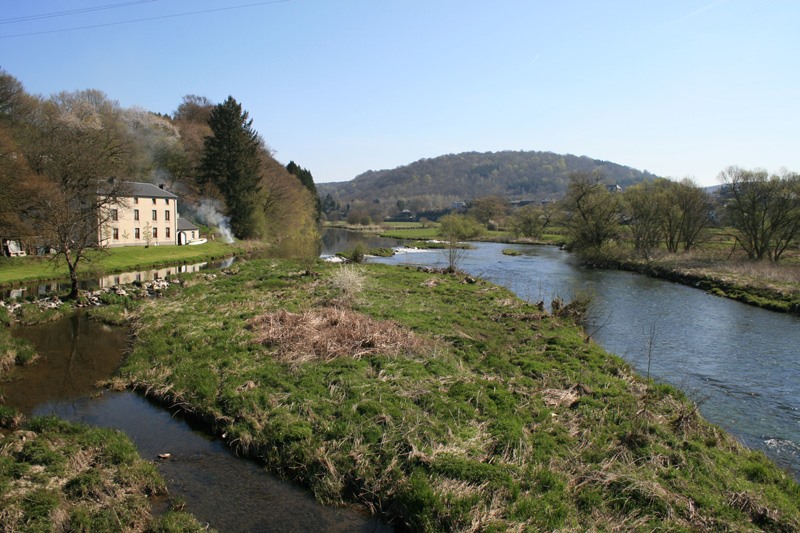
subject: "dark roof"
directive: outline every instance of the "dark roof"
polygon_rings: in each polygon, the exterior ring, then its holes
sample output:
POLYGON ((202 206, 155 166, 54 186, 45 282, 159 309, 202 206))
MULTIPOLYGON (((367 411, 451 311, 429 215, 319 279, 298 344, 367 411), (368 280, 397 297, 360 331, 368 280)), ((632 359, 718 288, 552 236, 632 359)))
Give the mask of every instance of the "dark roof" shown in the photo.
POLYGON ((179 217, 177 223, 177 231, 187 231, 198 230, 198 227, 191 222, 184 218, 179 217))
POLYGON ((131 193, 124 196, 137 197, 160 198, 166 198, 177 199, 178 196, 151 183, 137 182, 124 182, 124 187, 131 193))

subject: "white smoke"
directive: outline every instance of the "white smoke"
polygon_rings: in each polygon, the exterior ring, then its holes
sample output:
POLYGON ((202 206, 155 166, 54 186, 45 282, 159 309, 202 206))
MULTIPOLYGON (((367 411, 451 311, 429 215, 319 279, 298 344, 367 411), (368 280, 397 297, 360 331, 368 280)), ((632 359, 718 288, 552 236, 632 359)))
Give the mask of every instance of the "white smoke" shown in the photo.
POLYGON ((234 241, 229 218, 221 213, 219 209, 219 204, 216 200, 208 199, 202 199, 196 211, 197 218, 202 223, 208 226, 217 227, 225 243, 231 243, 234 241))

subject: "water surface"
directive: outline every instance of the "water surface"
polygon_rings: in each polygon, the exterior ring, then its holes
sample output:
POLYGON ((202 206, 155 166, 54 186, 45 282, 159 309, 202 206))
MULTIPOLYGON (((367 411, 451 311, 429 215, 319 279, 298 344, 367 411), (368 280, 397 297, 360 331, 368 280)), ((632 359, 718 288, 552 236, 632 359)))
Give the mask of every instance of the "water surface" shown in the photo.
POLYGON ((133 392, 104 392, 96 383, 113 375, 121 365, 128 342, 128 329, 107 326, 90 320, 79 313, 48 324, 14 329, 13 335, 31 340, 41 357, 35 365, 14 369, 13 380, 1 384, 6 404, 14 406, 26 415, 55 415, 67 420, 122 430, 131 438, 144 458, 155 461, 165 479, 171 496, 180 496, 186 503, 186 509, 203 522, 220 531, 265 531, 288 532, 322 531, 345 532, 392 531, 389 526, 355 508, 338 509, 319 505, 307 490, 269 475, 254 462, 234 456, 224 442, 210 437, 171 411, 156 406, 133 392), (158 454, 170 453, 168 460, 157 460, 158 454))

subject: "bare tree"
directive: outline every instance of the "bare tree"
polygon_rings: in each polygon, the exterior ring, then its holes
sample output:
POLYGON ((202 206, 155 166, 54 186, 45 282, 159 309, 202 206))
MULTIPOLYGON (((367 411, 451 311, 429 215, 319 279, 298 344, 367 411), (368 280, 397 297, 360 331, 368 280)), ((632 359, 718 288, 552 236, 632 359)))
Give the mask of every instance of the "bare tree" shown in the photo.
POLYGON ((727 198, 726 211, 731 225, 736 229, 736 241, 745 251, 750 259, 760 260, 766 258, 774 262, 778 262, 784 252, 800 235, 800 175, 786 172, 781 175, 770 175, 764 170, 746 170, 736 167, 730 167, 720 174, 720 178, 726 186, 724 192, 727 198))
POLYGON ((624 216, 631 233, 636 253, 648 262, 652 258, 653 251, 657 249, 662 239, 664 231, 663 225, 665 208, 667 207, 665 195, 662 188, 653 182, 643 182, 627 189, 623 195, 623 202, 624 216))
POLYGON ((482 228, 477 221, 468 216, 456 214, 448 214, 439 219, 439 232, 446 242, 446 250, 448 262, 448 271, 452 273, 457 272, 459 264, 463 256, 464 250, 463 241, 475 238, 481 234, 482 228))
POLYGON ((97 91, 83 91, 76 93, 63 93, 39 105, 33 117, 32 134, 28 140, 27 152, 29 164, 42 180, 42 185, 32 200, 34 205, 29 214, 29 219, 38 232, 38 237, 43 245, 55 251, 54 258, 56 262, 64 261, 68 267, 71 283, 70 297, 76 297, 78 290, 78 265, 88 259, 87 252, 93 249, 103 249, 101 229, 110 219, 113 207, 124 192, 122 180, 109 179, 127 165, 128 145, 124 126, 120 121, 118 105, 97 91))

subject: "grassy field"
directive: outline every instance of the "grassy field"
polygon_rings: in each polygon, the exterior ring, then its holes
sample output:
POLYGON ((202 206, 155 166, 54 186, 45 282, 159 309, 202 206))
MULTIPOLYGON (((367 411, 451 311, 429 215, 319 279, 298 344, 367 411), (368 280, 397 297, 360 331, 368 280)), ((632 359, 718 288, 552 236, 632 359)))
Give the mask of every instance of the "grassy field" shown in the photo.
MULTIPOLYGON (((89 260, 78 265, 83 276, 111 273, 150 268, 182 262, 200 262, 240 253, 245 249, 239 244, 230 245, 220 242, 209 242, 202 245, 186 246, 119 247, 109 249, 105 252, 96 252, 89 256, 89 260)), ((44 257, 23 257, 11 258, 1 257, 0 262, 0 287, 22 284, 32 282, 68 278, 67 268, 63 263, 58 265, 44 257)))
POLYGON ((156 519, 152 513, 152 497, 166 497, 166 484, 154 465, 141 459, 133 444, 125 435, 117 431, 72 424, 53 418, 36 418, 24 428, 0 438, 0 531, 126 531, 133 532, 156 531, 207 531, 192 516, 180 511, 169 511, 156 519))
POLYGON ((300 264, 262 260, 243 263, 232 276, 186 275, 183 289, 168 297, 142 303, 136 315, 136 343, 115 385, 137 388, 166 403, 183 406, 240 452, 261 459, 268 469, 309 486, 320 502, 359 502, 399 524, 424 531, 593 530, 800 530, 800 486, 760 453, 746 449, 720 429, 702 420, 694 406, 672 387, 643 381, 623 362, 586 339, 579 328, 519 300, 508 291, 484 282, 464 283, 461 278, 382 265, 350 266, 317 265, 318 275, 306 276, 300 264))

